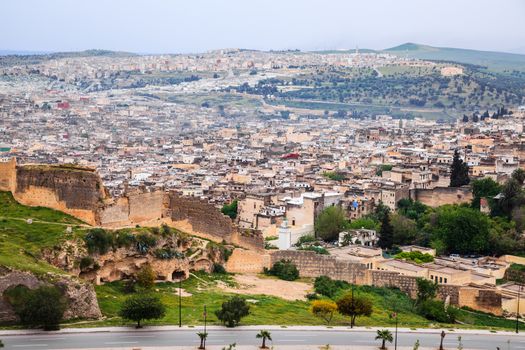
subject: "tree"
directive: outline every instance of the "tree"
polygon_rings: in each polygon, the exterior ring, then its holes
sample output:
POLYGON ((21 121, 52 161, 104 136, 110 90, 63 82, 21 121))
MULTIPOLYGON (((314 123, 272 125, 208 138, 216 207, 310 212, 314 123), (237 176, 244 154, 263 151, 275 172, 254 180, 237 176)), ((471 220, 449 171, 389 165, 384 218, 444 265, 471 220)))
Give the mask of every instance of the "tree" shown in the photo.
POLYGON ((262 339, 262 344, 260 348, 263 349, 267 349, 266 342, 267 339, 271 341, 272 341, 271 334, 269 331, 265 330, 261 330, 256 336, 257 339, 262 339))
POLYGON ((223 303, 221 309, 214 312, 219 320, 228 327, 234 327, 238 325, 241 319, 249 314, 249 306, 245 300, 245 299, 238 296, 235 296, 223 303))
POLYGON ((423 278, 416 278, 417 290, 417 296, 416 303, 418 304, 435 298, 437 294, 438 286, 436 282, 423 278))
POLYGON ((489 205, 492 207, 494 202, 493 198, 501 192, 501 186, 496 182, 490 178, 486 178, 482 179, 478 179, 473 181, 471 185, 473 194, 472 207, 476 209, 480 209, 480 202, 481 198, 485 198, 489 201, 489 205))
POLYGON ((338 234, 344 230, 345 225, 346 221, 343 210, 338 206, 332 206, 323 210, 317 218, 315 222, 315 231, 316 235, 326 241, 332 241, 338 239, 338 234))
POLYGON ((355 325, 356 318, 362 316, 371 316, 373 310, 372 303, 368 298, 360 296, 355 296, 350 293, 348 293, 336 302, 339 313, 346 316, 349 316, 351 321, 351 328, 355 325))
POLYGON ((520 168, 514 170, 511 176, 514 179, 521 185, 523 185, 525 180, 525 170, 524 170, 520 168))
POLYGON ((393 243, 397 245, 412 244, 415 240, 417 236, 417 225, 415 221, 404 216, 396 213, 391 215, 391 223, 393 230, 393 243))
POLYGON ((199 349, 205 349, 204 343, 207 338, 208 334, 207 332, 198 332, 197 334, 200 340, 200 344, 198 348, 199 349))
POLYGON ((501 194, 501 198, 495 203, 495 207, 493 210, 493 215, 498 215, 505 216, 509 219, 514 208, 518 207, 525 201, 524 197, 522 187, 519 182, 515 179, 511 177, 505 184, 502 189, 501 194))
POLYGON ((489 234, 490 220, 486 215, 470 207, 454 205, 444 205, 437 208, 426 217, 426 223, 424 230, 429 233, 433 242, 441 242, 444 253, 472 254, 483 254, 489 250, 489 234))
POLYGON ((7 300, 13 307, 22 324, 33 327, 43 327, 44 330, 55 330, 59 329, 59 324, 67 307, 67 300, 58 288, 54 286, 42 286, 33 290, 21 285, 12 288, 8 288, 4 293, 4 297, 7 297, 7 300))
POLYGON ((387 340, 390 344, 393 340, 393 336, 391 332, 389 330, 385 329, 383 330, 377 330, 377 334, 375 338, 377 340, 381 340, 382 342, 380 349, 385 350, 386 348, 386 344, 387 340))
POLYGON ((337 305, 335 302, 328 300, 314 300, 311 305, 311 310, 312 314, 324 320, 328 324, 330 324, 334 314, 337 310, 337 305))
POLYGON ((132 296, 125 300, 119 313, 122 318, 137 322, 136 328, 142 328, 141 321, 145 320, 158 319, 163 318, 166 312, 166 308, 159 298, 155 296, 139 294, 132 296))
POLYGON ((230 203, 231 204, 226 204, 222 207, 221 212, 226 215, 230 217, 231 219, 235 219, 237 217, 238 207, 238 202, 239 201, 235 200, 230 203))
POLYGON ((380 231, 378 244, 380 248, 387 249, 391 249, 394 242, 394 230, 390 221, 390 216, 389 214, 385 214, 382 219, 381 222, 381 227, 380 231))
POLYGON ((454 152, 453 161, 451 166, 450 187, 460 187, 469 184, 470 180, 468 175, 469 169, 468 165, 460 158, 459 150, 458 152, 457 148, 454 152))
POLYGON ((137 284, 141 287, 146 289, 150 289, 154 286, 155 280, 156 275, 152 268, 150 264, 146 264, 141 267, 141 269, 137 272, 136 277, 137 284))
POLYGON ((374 230, 379 231, 380 229, 380 223, 372 218, 370 217, 362 217, 351 221, 347 226, 348 229, 361 229, 361 228, 374 230))

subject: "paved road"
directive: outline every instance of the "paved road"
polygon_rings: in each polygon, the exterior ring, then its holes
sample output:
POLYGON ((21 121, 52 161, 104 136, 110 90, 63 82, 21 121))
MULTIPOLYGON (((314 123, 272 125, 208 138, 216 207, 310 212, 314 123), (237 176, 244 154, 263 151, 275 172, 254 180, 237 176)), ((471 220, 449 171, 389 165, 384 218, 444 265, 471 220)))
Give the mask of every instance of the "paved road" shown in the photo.
MULTIPOLYGON (((28 335, 0 335, 7 349, 40 349, 44 350, 51 349, 119 348, 161 347, 180 346, 198 346, 198 338, 196 334, 199 328, 178 330, 142 330, 134 332, 57 333, 36 334, 28 335)), ((369 330, 292 330, 280 329, 271 331, 274 345, 323 345, 328 344, 335 345, 372 346, 377 348, 379 342, 375 340, 375 331, 369 330)), ((525 349, 525 335, 476 334, 455 332, 447 334, 444 344, 446 349, 458 349, 458 335, 462 335, 462 342, 465 349, 487 349, 516 350, 525 349)), ((209 333, 207 345, 227 345, 235 342, 239 345, 255 345, 260 344, 260 340, 255 337, 257 330, 243 330, 211 329, 209 333)), ((418 338, 422 347, 438 348, 440 337, 438 333, 420 332, 416 333, 398 333, 398 346, 412 346, 418 338)))

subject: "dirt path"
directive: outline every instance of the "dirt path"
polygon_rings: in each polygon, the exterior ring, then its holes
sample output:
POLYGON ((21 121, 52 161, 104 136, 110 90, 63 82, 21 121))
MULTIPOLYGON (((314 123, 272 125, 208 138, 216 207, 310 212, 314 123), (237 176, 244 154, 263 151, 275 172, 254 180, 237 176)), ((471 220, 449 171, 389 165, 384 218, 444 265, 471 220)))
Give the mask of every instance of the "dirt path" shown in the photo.
POLYGON ((233 276, 239 287, 230 287, 224 284, 220 284, 219 287, 223 290, 227 292, 239 294, 250 294, 254 295, 261 294, 279 297, 288 300, 306 300, 305 296, 312 290, 312 285, 302 282, 294 282, 268 278, 261 278, 256 275, 241 274, 233 276))

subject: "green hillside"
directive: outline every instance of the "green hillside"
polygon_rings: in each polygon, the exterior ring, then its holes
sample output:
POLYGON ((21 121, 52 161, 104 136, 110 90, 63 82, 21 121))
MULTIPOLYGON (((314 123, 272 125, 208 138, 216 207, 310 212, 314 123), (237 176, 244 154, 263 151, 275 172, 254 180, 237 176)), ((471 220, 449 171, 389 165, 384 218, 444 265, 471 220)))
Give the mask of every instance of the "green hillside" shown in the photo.
POLYGON ((17 203, 9 192, 0 192, 0 265, 31 272, 41 275, 47 272, 65 273, 42 260, 42 250, 47 248, 51 249, 67 239, 71 239, 76 232, 82 230, 82 222, 66 214, 48 208, 38 207, 29 207, 17 203), (69 225, 73 228, 72 232, 68 234, 66 230, 69 225), (27 219, 32 219, 32 223, 28 223, 27 219))
POLYGON ((490 70, 497 71, 511 70, 525 71, 525 55, 500 52, 471 50, 472 49, 465 49, 441 47, 436 47, 412 43, 406 43, 401 45, 384 50, 386 52, 402 56, 413 58, 433 60, 452 61, 469 64, 484 66, 490 70))

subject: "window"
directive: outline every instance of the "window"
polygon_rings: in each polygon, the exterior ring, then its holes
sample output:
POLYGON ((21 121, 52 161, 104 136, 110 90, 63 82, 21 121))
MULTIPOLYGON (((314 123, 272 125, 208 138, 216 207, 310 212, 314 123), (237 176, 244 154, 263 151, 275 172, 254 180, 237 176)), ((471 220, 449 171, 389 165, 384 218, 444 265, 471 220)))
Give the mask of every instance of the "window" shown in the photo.
POLYGON ((293 219, 292 222, 292 226, 295 226, 295 219, 293 219))
POLYGON ((444 282, 446 285, 447 281, 447 278, 444 278, 444 282))
POLYGON ((443 281, 442 277, 439 277, 439 283, 442 283, 443 281))

